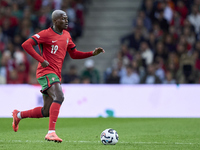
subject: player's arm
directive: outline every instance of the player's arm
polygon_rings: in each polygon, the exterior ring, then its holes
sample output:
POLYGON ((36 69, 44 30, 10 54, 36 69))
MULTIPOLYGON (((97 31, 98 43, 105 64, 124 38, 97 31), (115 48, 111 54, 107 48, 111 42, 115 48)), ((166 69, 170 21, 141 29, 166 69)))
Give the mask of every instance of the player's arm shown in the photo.
POLYGON ((29 39, 25 41, 22 45, 23 49, 35 59, 41 63, 42 67, 46 67, 50 64, 45 60, 44 59, 44 58, 39 55, 35 50, 35 49, 32 47, 36 45, 34 40, 30 38, 29 39))
POLYGON ((75 48, 68 51, 70 55, 71 58, 74 59, 82 59, 87 58, 93 56, 95 56, 103 52, 104 53, 105 52, 104 49, 99 47, 100 48, 95 48, 95 50, 94 51, 86 52, 79 51, 75 48))

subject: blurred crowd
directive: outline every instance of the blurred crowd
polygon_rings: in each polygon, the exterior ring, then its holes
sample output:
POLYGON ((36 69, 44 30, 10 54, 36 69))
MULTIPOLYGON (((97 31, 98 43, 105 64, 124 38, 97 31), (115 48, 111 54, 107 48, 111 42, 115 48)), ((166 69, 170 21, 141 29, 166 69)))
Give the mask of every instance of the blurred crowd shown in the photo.
MULTIPOLYGON (((200 0, 143 0, 142 4, 138 10, 135 18, 133 18, 131 32, 121 38, 121 45, 110 67, 105 70, 104 75, 103 83, 114 84, 177 84, 181 83, 190 84, 200 82, 200 0)), ((56 9, 61 9, 67 12, 69 19, 69 25, 68 29, 74 41, 82 35, 84 23, 84 15, 87 10, 87 6, 91 0, 18 0, 17 2, 13 0, 0 0, 0 83, 17 84, 22 83, 37 84, 35 73, 38 62, 25 53, 22 49, 21 44, 32 35, 51 26, 51 12, 56 9)), ((81 74, 77 74, 77 67, 72 65, 67 73, 62 74, 62 83, 101 83, 99 70, 95 69, 94 61, 88 58, 85 62, 85 67, 81 74)), ((40 51, 35 46, 36 51, 40 51)))
MULTIPOLYGON (((1 0, 0 3, 0 84, 20 84, 22 83, 37 84, 36 75, 36 70, 38 62, 28 55, 24 51, 21 46, 22 43, 36 33, 51 26, 52 25, 51 18, 51 13, 56 9, 61 9, 67 12, 69 20, 69 25, 67 30, 69 31, 74 41, 82 35, 84 23, 84 15, 87 11, 87 7, 91 0, 16 0, 1 0)), ((39 52, 38 47, 35 47, 36 51, 39 52)))
POLYGON ((200 0, 144 0, 133 21, 131 33, 122 37, 121 40, 121 46, 111 67, 106 70, 105 75, 105 83, 137 84, 141 83, 144 84, 177 84, 181 83, 185 84, 200 83, 200 0))

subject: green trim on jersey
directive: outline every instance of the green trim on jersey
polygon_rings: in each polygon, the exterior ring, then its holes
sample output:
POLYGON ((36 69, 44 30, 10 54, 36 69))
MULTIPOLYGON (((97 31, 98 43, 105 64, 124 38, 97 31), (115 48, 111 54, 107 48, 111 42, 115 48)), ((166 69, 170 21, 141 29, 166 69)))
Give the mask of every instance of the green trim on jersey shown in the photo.
POLYGON ((41 52, 41 56, 43 53, 43 44, 39 44, 41 52))
POLYGON ((53 27, 51 27, 54 32, 60 35, 64 34, 62 33, 64 32, 60 33, 56 31, 55 31, 53 27))
POLYGON ((41 91, 43 94, 47 94, 46 90, 50 88, 53 84, 58 83, 60 83, 59 77, 55 74, 53 73, 49 73, 51 74, 47 74, 41 77, 40 77, 37 79, 39 83, 42 87, 41 91))
POLYGON ((38 45, 38 43, 33 37, 29 37, 34 40, 35 44, 38 45))

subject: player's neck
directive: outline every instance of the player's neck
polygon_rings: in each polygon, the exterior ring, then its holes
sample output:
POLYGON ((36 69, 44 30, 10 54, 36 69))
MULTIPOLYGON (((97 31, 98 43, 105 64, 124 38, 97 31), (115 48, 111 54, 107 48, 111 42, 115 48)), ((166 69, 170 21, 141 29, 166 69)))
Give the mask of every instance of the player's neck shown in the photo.
POLYGON ((61 34, 62 34, 63 30, 64 29, 61 29, 57 28, 54 24, 53 26, 53 30, 61 34))

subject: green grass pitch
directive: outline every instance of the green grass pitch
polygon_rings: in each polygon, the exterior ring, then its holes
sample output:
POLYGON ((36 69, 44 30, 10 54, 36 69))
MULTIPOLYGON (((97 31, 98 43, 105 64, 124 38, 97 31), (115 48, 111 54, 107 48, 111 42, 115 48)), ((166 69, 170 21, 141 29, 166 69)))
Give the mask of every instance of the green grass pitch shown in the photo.
POLYGON ((59 137, 63 139, 62 143, 49 142, 44 140, 44 138, 48 130, 48 118, 38 119, 25 119, 20 122, 18 132, 14 132, 12 129, 12 118, 0 118, 0 150, 71 150, 200 150, 200 118, 58 118, 56 126, 56 132, 59 137), (102 131, 107 128, 113 128, 118 132, 119 136, 119 142, 115 145, 103 145, 100 141, 100 135, 102 131))

